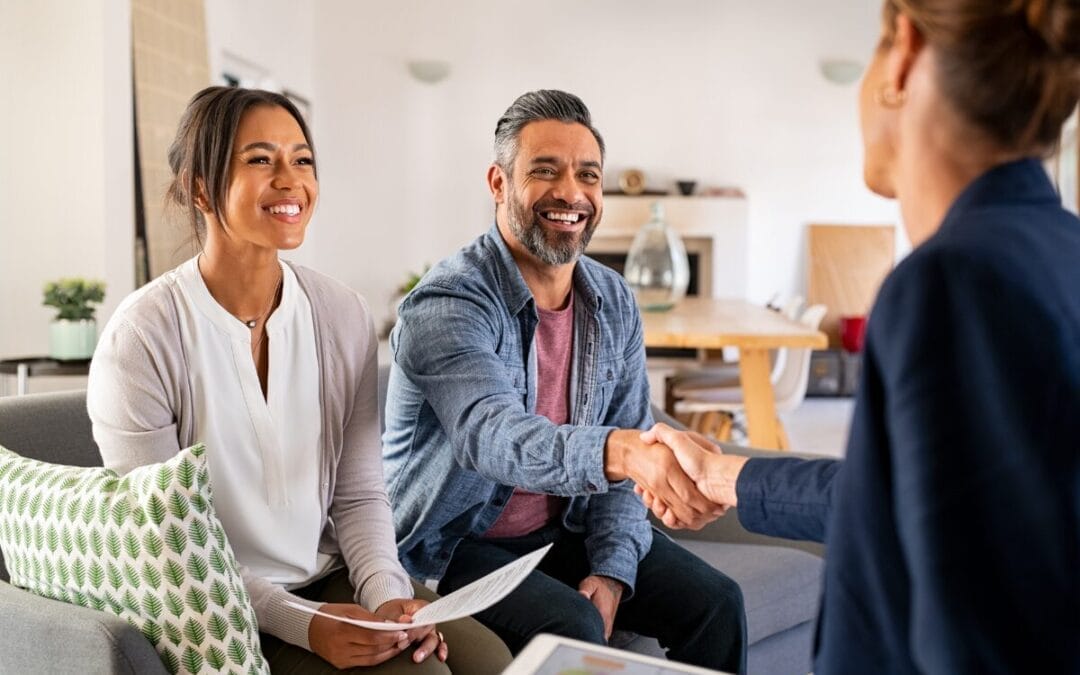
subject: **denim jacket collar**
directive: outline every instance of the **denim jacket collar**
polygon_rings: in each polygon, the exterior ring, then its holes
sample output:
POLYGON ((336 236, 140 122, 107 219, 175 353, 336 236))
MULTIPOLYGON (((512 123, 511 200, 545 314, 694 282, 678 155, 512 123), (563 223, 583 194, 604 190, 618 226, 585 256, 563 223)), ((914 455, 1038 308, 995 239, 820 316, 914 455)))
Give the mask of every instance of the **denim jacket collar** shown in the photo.
MULTIPOLYGON (((489 243, 495 251, 499 262, 499 270, 508 291, 506 299, 508 309, 516 316, 533 300, 533 294, 526 283, 514 258, 496 223, 495 222, 486 234, 489 243)), ((575 264, 573 279, 576 302, 582 302, 591 315, 597 315, 603 309, 603 297, 596 292, 597 280, 592 278, 592 274, 584 265, 575 264)))

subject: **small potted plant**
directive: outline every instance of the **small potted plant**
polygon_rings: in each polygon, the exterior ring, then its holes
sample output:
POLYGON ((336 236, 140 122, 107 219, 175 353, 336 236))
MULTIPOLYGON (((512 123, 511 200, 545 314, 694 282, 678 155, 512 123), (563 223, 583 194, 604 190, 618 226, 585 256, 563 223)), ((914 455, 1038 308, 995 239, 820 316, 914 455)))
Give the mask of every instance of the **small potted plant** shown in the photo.
POLYGON ((47 283, 44 288, 44 296, 43 305, 53 307, 58 310, 57 316, 50 326, 50 357, 60 360, 83 360, 91 358, 95 349, 97 337, 94 305, 101 303, 104 298, 105 284, 100 281, 91 281, 79 278, 69 278, 47 283))

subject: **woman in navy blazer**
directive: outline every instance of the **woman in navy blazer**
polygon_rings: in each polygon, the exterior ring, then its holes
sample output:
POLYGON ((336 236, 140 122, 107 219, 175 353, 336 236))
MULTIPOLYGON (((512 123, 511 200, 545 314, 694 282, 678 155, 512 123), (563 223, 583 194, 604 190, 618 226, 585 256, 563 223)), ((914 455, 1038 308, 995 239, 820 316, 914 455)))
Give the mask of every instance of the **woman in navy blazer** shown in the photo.
MULTIPOLYGON (((684 468, 714 502, 737 507, 742 525, 761 533, 827 542, 825 589, 815 648, 815 673, 1080 673, 1080 221, 1064 209, 1039 160, 1055 142, 1080 93, 1080 1, 1068 0, 886 0, 882 39, 863 81, 860 101, 867 185, 876 193, 898 199, 913 251, 884 282, 869 321, 863 370, 845 462, 722 456, 705 439, 660 427, 648 433, 676 449, 684 468)), ((657 515, 678 526, 666 508, 645 495, 657 515)))

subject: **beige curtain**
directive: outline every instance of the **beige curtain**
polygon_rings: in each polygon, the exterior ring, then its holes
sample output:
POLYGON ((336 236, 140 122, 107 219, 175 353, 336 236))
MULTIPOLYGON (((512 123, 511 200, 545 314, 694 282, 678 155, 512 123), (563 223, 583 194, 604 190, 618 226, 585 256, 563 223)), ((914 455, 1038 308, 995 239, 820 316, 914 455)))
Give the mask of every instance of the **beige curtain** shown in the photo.
POLYGON ((167 152, 186 104, 195 93, 210 83, 203 0, 132 0, 132 30, 135 113, 143 218, 145 238, 138 242, 137 283, 141 285, 174 267, 194 254, 194 239, 181 214, 165 212, 163 196, 172 176, 167 161, 167 152))

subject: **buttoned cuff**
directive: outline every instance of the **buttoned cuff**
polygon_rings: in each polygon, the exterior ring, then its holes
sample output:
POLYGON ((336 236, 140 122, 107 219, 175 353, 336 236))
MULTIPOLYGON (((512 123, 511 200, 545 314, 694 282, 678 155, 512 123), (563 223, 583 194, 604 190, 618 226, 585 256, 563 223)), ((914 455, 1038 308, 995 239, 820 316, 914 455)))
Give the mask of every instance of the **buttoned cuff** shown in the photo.
POLYGON ((605 473, 605 448, 608 436, 614 431, 615 427, 579 427, 570 435, 564 459, 564 464, 569 484, 569 491, 573 494, 584 496, 608 492, 612 485, 607 479, 605 473))

